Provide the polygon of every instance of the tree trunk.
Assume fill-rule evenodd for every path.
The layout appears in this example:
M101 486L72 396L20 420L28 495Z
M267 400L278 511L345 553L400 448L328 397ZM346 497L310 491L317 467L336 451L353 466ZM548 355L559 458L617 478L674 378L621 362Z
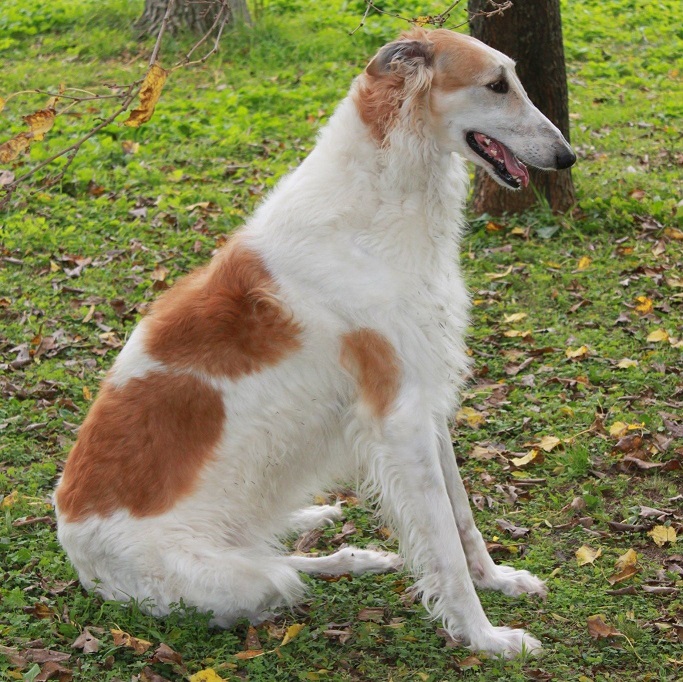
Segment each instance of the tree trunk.
M222 0L176 0L175 5L166 28L173 34L183 30L189 30L198 34L206 34L212 27L222 5ZM169 0L145 0L145 6L142 16L137 20L136 25L142 32L152 35L156 35L161 27L162 21L167 9ZM228 0L230 11L230 23L240 22L251 23L248 7L245 0Z
M471 22L471 35L513 58L517 63L516 71L531 100L562 132L569 142L568 96L559 0L514 0L514 5L503 14L490 17L475 16ZM564 212L574 204L575 194L570 170L547 172L530 169L530 185L514 193L497 184L483 169L477 168L474 187L473 208L475 212L499 215L505 212L518 213L539 202L536 194L545 197L553 212ZM488 0L468 0L468 9L472 14L493 9Z

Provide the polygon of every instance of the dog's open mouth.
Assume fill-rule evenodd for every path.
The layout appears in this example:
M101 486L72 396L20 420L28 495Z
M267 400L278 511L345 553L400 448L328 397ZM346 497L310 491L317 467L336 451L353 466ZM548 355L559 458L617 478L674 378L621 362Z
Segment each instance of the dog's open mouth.
M466 134L467 143L477 154L490 164L497 176L509 186L515 189L528 186L529 181L529 173L526 167L512 152L509 148L502 143L481 133L471 131Z

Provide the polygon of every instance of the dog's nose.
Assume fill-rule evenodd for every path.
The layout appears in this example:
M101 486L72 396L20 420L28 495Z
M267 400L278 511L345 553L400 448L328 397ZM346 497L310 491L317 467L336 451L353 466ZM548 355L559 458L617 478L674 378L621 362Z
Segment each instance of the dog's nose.
M565 169L571 167L576 161L576 155L570 147L568 147L556 155L556 165L557 169Z

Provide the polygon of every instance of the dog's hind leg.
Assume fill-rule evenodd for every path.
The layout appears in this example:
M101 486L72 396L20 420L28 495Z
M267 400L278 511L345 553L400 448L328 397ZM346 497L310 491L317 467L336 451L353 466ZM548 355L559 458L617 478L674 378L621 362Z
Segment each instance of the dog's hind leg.
M338 575L348 573L359 575L363 573L382 573L397 570L402 567L402 559L396 554L374 550L351 547L345 547L330 555L319 557L312 557L293 555L286 557L287 564L299 571L309 574L323 574Z
M546 590L544 582L526 570L519 570L510 566L498 565L491 559L480 531L476 527L469 503L468 496L461 478L453 450L447 423L444 420L439 433L440 462L457 527L467 560L469 570L475 585L480 588L496 590L510 596L518 596L525 593L534 594L545 598Z
M342 514L341 507L341 500L334 505L316 505L307 507L297 511L290 515L290 528L294 531L301 532L309 530L325 525L332 525L341 518Z

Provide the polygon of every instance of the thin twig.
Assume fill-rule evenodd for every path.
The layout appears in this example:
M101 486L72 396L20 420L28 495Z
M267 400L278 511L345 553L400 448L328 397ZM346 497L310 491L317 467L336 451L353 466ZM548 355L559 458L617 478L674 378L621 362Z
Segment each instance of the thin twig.
M156 63L163 35L175 4L175 0L168 0L168 4L161 25L159 32L157 36L156 42L150 57L149 64L150 67Z

